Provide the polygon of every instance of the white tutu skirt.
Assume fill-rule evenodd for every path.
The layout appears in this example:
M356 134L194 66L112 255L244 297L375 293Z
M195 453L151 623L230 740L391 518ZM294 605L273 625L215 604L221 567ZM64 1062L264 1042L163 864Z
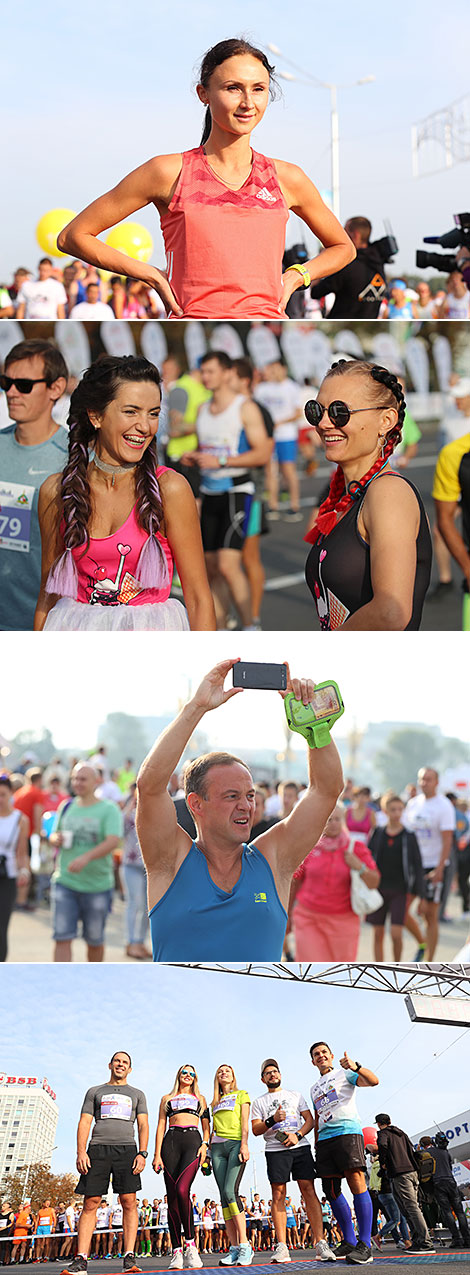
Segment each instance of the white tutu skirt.
M189 624L186 610L178 600L169 598L167 601L133 606L119 604L115 606L90 605L78 602L69 598L61 598L47 616L43 631L189 631Z

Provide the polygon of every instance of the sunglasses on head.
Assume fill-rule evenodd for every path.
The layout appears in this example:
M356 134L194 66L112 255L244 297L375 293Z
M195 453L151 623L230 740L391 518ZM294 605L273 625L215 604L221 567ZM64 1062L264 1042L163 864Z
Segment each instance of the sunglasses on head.
M305 405L304 412L307 420L311 426L315 427L319 425L326 411L331 422L341 427L347 424L352 414L363 411L380 410L387 406L386 404L365 407L360 409L350 409L344 401L338 400L333 401L327 408L316 400L310 400Z
M34 379L28 378L13 378L6 375L0 375L0 388L7 393L13 385L20 393L29 394L32 390L33 386L38 383L47 383L47 378L38 378Z

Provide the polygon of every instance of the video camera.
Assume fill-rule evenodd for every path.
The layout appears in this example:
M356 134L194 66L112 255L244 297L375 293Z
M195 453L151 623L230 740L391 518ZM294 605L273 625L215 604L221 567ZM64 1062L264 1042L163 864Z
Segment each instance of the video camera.
M448 1145L448 1139L442 1131L438 1131L433 1139L435 1146L442 1149L446 1149Z
M470 212L454 214L455 229L438 236L423 237L423 242L439 244L443 248L457 248L464 245L470 252ZM451 273L456 270L462 270L458 254L454 256L449 254L442 255L418 250L416 254L416 266L420 269L431 267L441 272Z
M384 224L387 234L381 238L370 243L369 246L377 250L384 265L391 262L394 256L399 250L399 245L393 233L390 221L384 219Z

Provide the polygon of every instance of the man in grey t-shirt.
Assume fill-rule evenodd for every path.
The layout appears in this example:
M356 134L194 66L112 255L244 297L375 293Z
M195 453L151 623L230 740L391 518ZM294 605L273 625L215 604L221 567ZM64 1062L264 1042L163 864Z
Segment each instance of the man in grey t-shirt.
M37 509L39 488L48 476L62 471L67 461L68 437L66 430L58 426L52 415L53 408L66 390L68 374L64 359L59 349L43 339L19 342L8 352L0 385L6 396L9 415L13 423L0 431L0 630L32 630L41 577L41 545Z
M76 1194L84 1196L83 1210L79 1222L77 1256L60 1275L81 1275L87 1271L87 1260L96 1221L96 1216L102 1197L106 1196L111 1176L114 1190L118 1195L123 1209L123 1272L140 1274L141 1270L135 1263L134 1252L138 1223L136 1192L141 1190L140 1174L145 1166L149 1132L146 1098L142 1090L131 1087L126 1081L131 1069L131 1056L124 1050L114 1053L109 1064L110 1081L90 1088L85 1095L77 1131L77 1167L81 1175L75 1189ZM137 1123L139 1149L135 1146L134 1123ZM93 1120L93 1129L87 1152L87 1140Z

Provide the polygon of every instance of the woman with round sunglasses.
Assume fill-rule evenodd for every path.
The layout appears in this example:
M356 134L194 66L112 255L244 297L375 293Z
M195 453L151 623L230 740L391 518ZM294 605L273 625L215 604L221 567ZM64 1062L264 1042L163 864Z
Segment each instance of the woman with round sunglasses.
M253 1249L247 1238L245 1213L239 1193L240 1183L249 1158L248 1141L248 1130L250 1107L250 1098L246 1091L238 1087L234 1071L230 1064L222 1064L217 1069L214 1079L214 1090L212 1102L213 1131L211 1137L211 1154L213 1171L219 1191L230 1247L228 1255L220 1260L220 1265L250 1265L253 1258Z
M185 1247L184 1258L189 1269L198 1268L203 1265L195 1244L193 1206L190 1196L191 1187L198 1170L204 1164L207 1154L210 1130L210 1115L205 1098L199 1091L197 1072L191 1064L185 1064L178 1069L172 1091L161 1098L157 1128L153 1168L157 1173L163 1168L168 1200L168 1219L172 1249L171 1270L183 1268L182 1234ZM199 1131L199 1120L202 1124L203 1140Z
M160 630L215 629L215 615L205 567L197 508L190 487L182 476L158 464L156 440L161 402L161 378L158 369L145 358L134 356L102 356L87 370L70 398L68 462L62 472L47 478L39 492L38 512L42 543L41 588L35 615L35 630ZM170 597L173 569L176 560L186 607Z
M306 563L306 579L315 601L321 630L417 630L420 625L423 605L430 578L432 551L429 525L421 497L409 480L391 468L390 457L400 437L405 411L404 393L396 376L385 368L362 361L341 360L331 366L318 391L318 399L307 402L304 415L318 433L328 461L337 463L326 498L321 505L313 528L304 538L313 545Z
M306 174L294 164L265 157L251 149L251 133L263 117L275 88L274 71L264 52L241 38L221 41L203 56L196 93L207 110L200 147L181 153L157 156L127 175L115 188L93 202L62 231L57 241L61 250L115 273L142 280L159 293L169 316L205 319L279 319L293 291L346 266L356 256L353 244ZM101 233L150 203L159 213L166 253L166 272L141 263L98 240ZM282 273L286 226L290 210L294 211L324 245L324 251L305 265L295 263Z

